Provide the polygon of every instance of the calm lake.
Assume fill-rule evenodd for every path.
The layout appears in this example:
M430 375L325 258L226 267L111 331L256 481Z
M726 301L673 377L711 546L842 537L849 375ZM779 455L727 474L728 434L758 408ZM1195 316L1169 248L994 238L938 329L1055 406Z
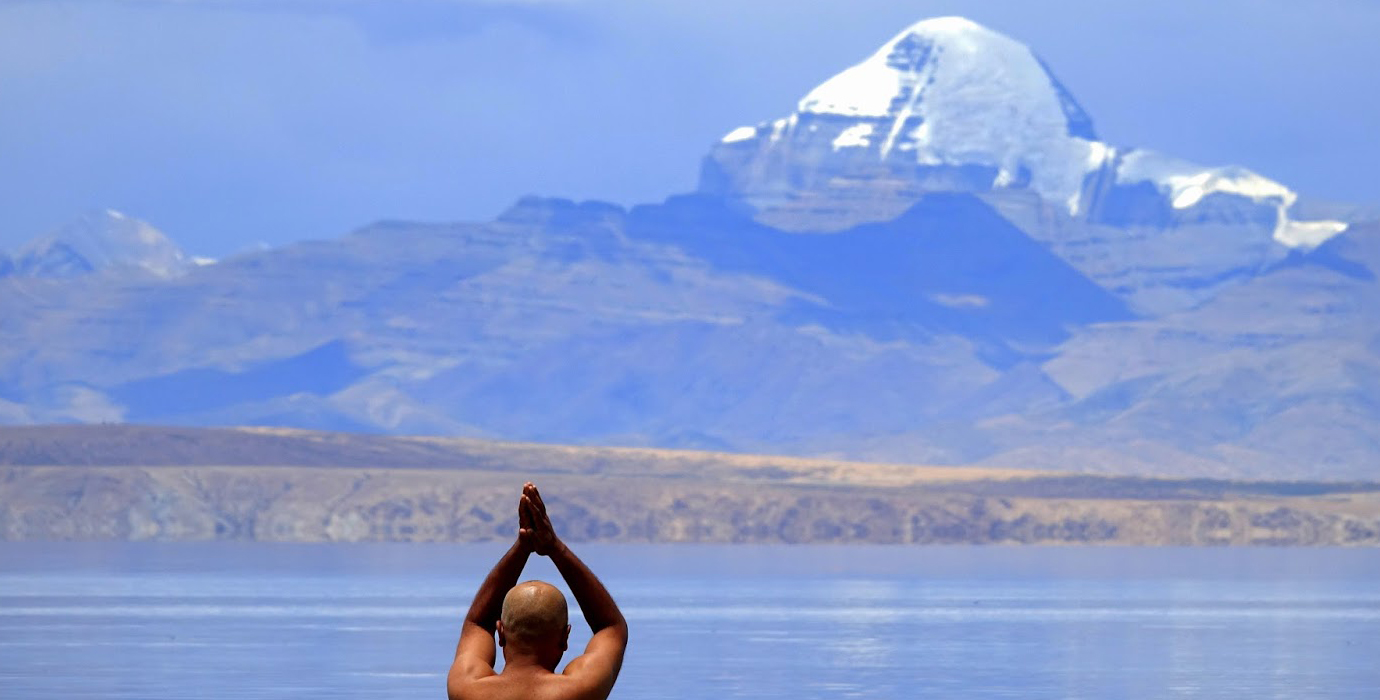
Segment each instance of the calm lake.
M592 545L575 548L605 581L630 620L632 642L614 698L881 698L1290 698L1380 698L1380 551L1325 549L1205 549ZM7 700L94 698L371 698L444 698L444 679L469 597L505 545L312 545L0 543L0 696ZM534 558L525 578L558 579L547 560ZM588 635L577 621L571 649L580 649Z

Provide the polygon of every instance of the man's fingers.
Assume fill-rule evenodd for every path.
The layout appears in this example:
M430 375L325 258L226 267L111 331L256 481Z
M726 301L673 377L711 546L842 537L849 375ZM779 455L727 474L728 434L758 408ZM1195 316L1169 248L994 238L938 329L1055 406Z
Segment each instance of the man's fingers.
M521 505L524 510L531 528L535 530L549 531L553 530L548 514L529 498L525 494L521 501Z
M525 518L522 525L531 529L534 533L548 533L554 537L554 530L544 503L537 488L532 482L528 481L524 485L519 505L521 518Z
M524 486L524 496L530 499L538 511L545 512L546 508L538 489L535 484L529 481Z

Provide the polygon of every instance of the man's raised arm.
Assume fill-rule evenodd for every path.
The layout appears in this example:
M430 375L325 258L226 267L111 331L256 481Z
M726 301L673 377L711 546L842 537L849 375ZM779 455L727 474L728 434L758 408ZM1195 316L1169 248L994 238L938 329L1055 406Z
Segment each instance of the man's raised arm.
M496 655L494 635L501 614L504 597L515 585L532 551L520 530L519 537L493 568L481 585L463 622L454 662L449 672L447 685L450 697L455 698L461 683L493 674ZM520 504L519 511L520 522L525 524L525 514Z
M529 482L524 487L521 507L526 510L523 519L524 524L530 524L532 530L524 530L523 535L529 537L535 553L550 557L576 599L593 634L584 654L571 661L563 671L564 675L583 677L602 691L601 696L606 697L619 673L628 639L628 627L625 619L609 592L593 573L555 534L540 495L535 486Z

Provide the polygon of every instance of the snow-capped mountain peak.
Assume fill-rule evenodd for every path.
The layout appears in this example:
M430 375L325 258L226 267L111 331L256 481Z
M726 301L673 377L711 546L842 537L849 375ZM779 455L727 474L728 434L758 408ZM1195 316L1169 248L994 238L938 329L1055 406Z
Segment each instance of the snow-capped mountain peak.
M741 143L760 138L770 143L816 141L821 130L832 135L825 144L832 159L881 164L893 170L921 169L937 179L978 180L972 184L1027 186L1074 211L1088 163L1099 164L1106 155L1084 110L1029 48L1010 38L962 17L944 17L917 22L891 39L869 57L817 86L798 103L795 114L770 124L733 130L723 143Z
M1198 212L1182 213L1217 195L1234 196L1265 213L1251 219L1270 220L1275 240L1289 246L1312 247L1346 227L1340 222L1295 222L1288 217L1296 195L1283 185L1240 168L1208 168L1138 150L1116 148L1097 139L1090 116L1031 49L1016 40L959 16L923 20L903 30L864 60L832 77L807 93L788 117L732 130L715 146L702 171L701 190L738 197L762 210L799 201L802 192L817 192L875 182L890 188L949 191L1030 190L1073 217L1094 218L1124 205L1127 192L1141 193L1146 182L1155 196L1167 199L1162 207L1135 205L1129 210L1167 212L1151 223L1171 226L1176 219L1199 220Z
M172 277L186 271L194 263L175 243L148 223L111 209L88 212L60 228L25 245L14 255L14 271L21 275L48 277L67 277L114 268L133 270L159 277Z
M1090 119L1029 48L1003 35L962 17L944 17L920 21L895 36L870 57L821 84L802 99L798 106L800 112L861 117L888 117L898 128L914 115L947 128L955 127L952 110L964 109L967 121L991 133L1018 120L1027 132L1033 127L1040 133L1027 133L1026 137L1075 135L1090 140L1095 139ZM931 143L939 136L931 131ZM970 136L993 136L989 133Z

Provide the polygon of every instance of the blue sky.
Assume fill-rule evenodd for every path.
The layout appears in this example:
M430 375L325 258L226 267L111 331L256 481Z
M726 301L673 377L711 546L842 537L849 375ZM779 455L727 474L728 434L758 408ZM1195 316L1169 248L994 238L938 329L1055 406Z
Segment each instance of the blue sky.
M1058 1L736 0L72 0L0 0L0 249L11 249L90 208L115 208L150 221L194 253L220 256L259 245L337 236L376 219L489 220L523 193L603 199L630 205L693 189L701 155L732 127L785 115L808 89L867 55L907 24L930 16L962 14L1031 45L1091 114L1100 136L1113 144L1149 147L1209 165L1243 164L1315 198L1380 204L1380 139L1375 128L1380 96L1380 3L1369 0Z

